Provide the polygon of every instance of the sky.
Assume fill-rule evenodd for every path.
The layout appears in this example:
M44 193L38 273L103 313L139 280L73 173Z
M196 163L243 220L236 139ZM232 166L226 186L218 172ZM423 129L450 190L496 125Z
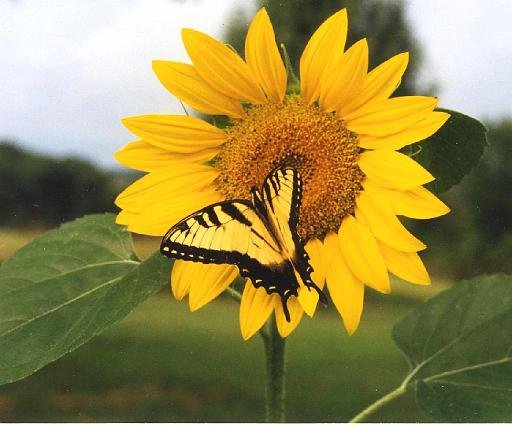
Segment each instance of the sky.
M0 139L11 139L32 150L58 155L80 155L106 167L114 167L113 153L135 138L119 123L122 117L152 113L183 113L180 104L160 84L152 72L151 61L157 59L188 61L180 36L181 27L191 27L220 38L233 9L240 6L252 13L251 4L249 0L78 0L0 0ZM495 119L512 115L512 80L509 76L512 69L512 0L406 0L407 13L425 55L421 77L424 82L434 81L439 85L440 106L461 111L481 119Z

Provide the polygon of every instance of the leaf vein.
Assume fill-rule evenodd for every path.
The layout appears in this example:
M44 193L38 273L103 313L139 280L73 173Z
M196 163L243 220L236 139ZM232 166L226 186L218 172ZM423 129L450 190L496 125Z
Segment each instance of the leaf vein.
M477 383L460 382L440 380L435 380L437 381L429 381L430 384L434 383L439 384L455 386L469 387L490 390L503 391L508 392L512 392L512 388L499 387L487 385L475 384Z
M122 278L125 275L121 275L114 278L83 293L76 297L72 298L61 304L47 311L32 318L9 330L0 335L0 339L1 338L21 328L26 326L31 323L56 311L85 297ZM109 262L112 263L131 263L140 264L137 262L128 260L120 262ZM95 266L103 265L106 263L99 263L90 267Z
M504 358L492 361L481 363L479 363L464 367L447 371L428 377L423 380L426 382L430 382L439 378L444 377L455 375L461 373L468 371L476 370L497 365L502 364L509 362L512 362L512 357L504 357Z

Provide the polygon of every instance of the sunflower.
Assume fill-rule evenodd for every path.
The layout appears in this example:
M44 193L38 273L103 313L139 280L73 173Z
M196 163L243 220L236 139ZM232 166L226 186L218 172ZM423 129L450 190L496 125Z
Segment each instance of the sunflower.
M389 272L414 284L429 285L429 276L417 252L427 247L405 229L396 215L424 219L447 214L449 208L422 186L435 178L408 156L397 150L434 134L450 118L447 113L435 111L437 98L418 96L390 97L399 84L408 62L408 53L400 53L368 72L368 43L364 38L345 50L348 22L345 8L331 16L313 33L300 58L300 93L287 93L287 72L276 43L273 28L265 9L260 9L251 23L245 42L245 61L230 47L203 33L190 29L182 29L183 42L192 64L158 60L153 62L153 68L161 83L176 97L200 113L212 116L209 121L186 115L148 115L126 118L122 123L139 138L116 153L117 160L127 166L148 173L118 195L116 203L121 209L116 221L136 233L161 236L173 225L191 213L212 203L228 199L250 198L250 187L260 187L265 176L278 165L289 165L299 170L303 179L303 196L298 229L314 268L313 279L321 289L326 284L331 298L350 335L357 329L362 312L365 285L382 293L390 293ZM311 316L314 312L318 298L313 292L303 291L288 301L292 321L286 322L278 294L268 295L263 288L256 289L248 279L241 298L240 325L243 339L251 338L274 311L279 332L284 337L294 330L305 312ZM176 260L171 273L172 292L179 301L188 295L191 311L200 308L222 293L238 277L238 269L231 265L207 265ZM227 118L228 125L222 130L214 124L219 115Z

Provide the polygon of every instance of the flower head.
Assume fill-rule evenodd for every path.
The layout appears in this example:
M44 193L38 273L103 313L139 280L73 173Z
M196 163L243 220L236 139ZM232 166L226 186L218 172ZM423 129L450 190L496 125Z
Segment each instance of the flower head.
M140 139L128 144L115 155L126 166L148 173L118 195L116 202L121 209L117 221L137 233L161 236L174 224L198 209L226 199L250 198L250 187L260 187L265 176L277 166L290 166L299 170L303 180L303 194L298 230L311 260L314 281L321 289L326 282L332 300L340 314L349 333L353 333L361 320L365 284L382 293L390 293L389 272L412 283L423 285L431 283L428 274L417 252L426 246L405 229L396 215L422 219L435 217L449 212L448 208L422 185L433 180L433 176L408 156L397 150L434 134L450 116L435 110L437 98L418 96L390 97L399 84L408 62L408 53L400 53L368 72L368 45L364 38L345 50L347 15L344 9L327 19L311 37L300 59L300 94L287 94L287 73L276 43L273 29L265 9L260 9L251 24L245 41L245 60L224 44L198 31L183 29L182 38L192 64L155 60L153 69L164 86L182 101L203 114L228 116L229 125L223 130L202 119L178 115L150 115L128 118L122 122ZM241 335L247 339L263 325L271 313L275 312L279 332L285 337L298 325L304 312L313 315L318 298L313 292L301 291L289 300L291 322L285 320L281 302L276 294L268 295L263 288L256 289L248 279L242 297L240 315ZM208 265L177 260L172 271L171 280L173 295L180 300L188 295L191 311L200 308L224 291L239 274L233 265Z

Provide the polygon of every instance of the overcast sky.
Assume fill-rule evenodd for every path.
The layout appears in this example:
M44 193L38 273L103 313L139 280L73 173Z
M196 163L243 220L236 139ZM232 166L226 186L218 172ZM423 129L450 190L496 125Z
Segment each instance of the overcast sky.
M112 153L134 138L120 125L120 117L150 113L181 113L181 107L160 84L151 70L151 59L187 60L180 38L181 27L192 27L219 37L235 5L251 6L250 0L113 0L109 1L89 0L0 0L0 138L10 138L35 150L60 154L80 154L106 166L113 165ZM512 70L512 0L407 0L406 4L409 17L426 56L422 77L425 81L435 80L440 86L441 106L457 109L479 118L497 118L507 115L512 116L512 80L509 76Z

